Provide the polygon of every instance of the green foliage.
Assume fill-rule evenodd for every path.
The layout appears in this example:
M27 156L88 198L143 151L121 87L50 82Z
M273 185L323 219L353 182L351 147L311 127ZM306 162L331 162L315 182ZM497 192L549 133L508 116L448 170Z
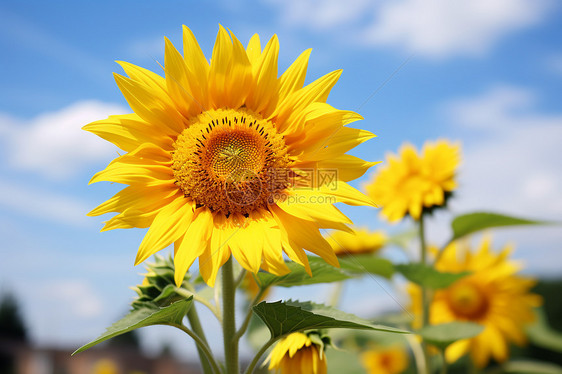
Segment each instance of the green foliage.
M370 255L354 255L347 258L343 258L339 260L341 268L353 274L364 274L368 273L382 276L389 279L394 273L394 267L391 261L381 257Z
M562 334L554 330L549 326L543 309L539 307L536 311L537 318L536 322L527 329L527 333L530 341L537 346L557 352L562 353Z
M497 373L508 374L558 374L562 373L562 367L554 364L542 362L532 361L512 361L503 365Z
M294 262L287 262L286 264L291 272L283 276L278 276L265 272L260 272L257 274L258 282L262 288L273 286L289 287L314 284L323 283L328 283L342 281L352 277L340 269L328 264L322 258L309 256L308 258L312 274L312 277L306 272L304 267Z
M457 216L452 222L453 236L449 242L456 240L468 235L488 228L521 225L540 225L547 224L550 222L532 220L514 217L495 213L485 212L476 212Z
M418 334L428 343L434 345L440 349L444 349L451 344L458 340L471 338L479 334L483 331L484 327L478 324L469 322L452 322L448 323L427 326L417 331Z
M182 321L192 304L192 296L188 299L176 302L166 307L160 307L156 305L148 303L138 307L130 312L124 317L111 326L98 338L76 350L73 354L79 353L88 349L106 340L125 333L142 327L154 325L181 325Z
M328 364L328 374L339 374L343 373L348 374L365 374L365 368L361 364L361 360L359 355L356 350L336 350L332 349L327 351L326 355Z
M283 302L279 301L274 303L262 302L252 308L254 312L266 325L270 331L272 338L277 338L290 333L300 331L311 329L334 328L343 328L373 330L397 333L409 333L406 331L382 325L376 325L368 321L351 314L345 313L334 308L323 305L310 302L303 302L291 301Z
M410 281L420 286L434 289L440 289L449 287L449 286L470 273L468 272L455 273L441 272L429 265L420 263L410 263L408 264L399 264L394 266L396 270L405 276Z

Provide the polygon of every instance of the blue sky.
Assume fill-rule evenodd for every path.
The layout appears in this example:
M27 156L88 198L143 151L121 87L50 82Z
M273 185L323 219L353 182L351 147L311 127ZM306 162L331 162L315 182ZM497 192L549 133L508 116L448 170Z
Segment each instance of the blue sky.
M484 209L537 218L561 220L562 214L562 104L562 6L554 1L499 0L495 1L407 0L349 1L267 0L257 2L240 1L92 2L3 2L0 6L0 155L0 232L1 238L0 287L20 293L25 315L36 343L70 346L86 342L126 310L133 293L127 287L139 282L142 269L131 267L144 230L126 230L98 233L104 218L89 218L84 215L121 187L108 184L86 185L90 177L116 156L116 149L79 128L88 122L130 110L114 82L111 72L122 72L114 60L124 60L159 72L164 50L164 35L181 48L181 24L189 25L209 57L220 22L245 42L256 32L265 40L276 32L281 43L280 62L282 71L306 48L313 48L307 82L333 70L343 68L343 74L327 102L339 108L356 110L366 119L356 125L370 130L379 136L351 153L369 160L383 160L386 152L395 152L405 140L420 146L424 141L445 137L463 142L463 160L457 197L452 203L453 213ZM540 276L562 276L559 227L503 231L494 236L497 247L509 241L516 242L515 256L527 264L526 272ZM357 304L362 294L373 287L373 279L355 282L346 297L347 309L366 313L393 306L394 301L379 288L368 303ZM378 220L376 210L365 208L343 208L357 224L399 230L406 226L388 227ZM440 214L430 222L430 238L437 242L446 239L448 214ZM145 333L157 342L178 337L159 331ZM368 180L368 175L354 184L359 187ZM327 289L320 288L320 301ZM292 296L284 291L279 297Z

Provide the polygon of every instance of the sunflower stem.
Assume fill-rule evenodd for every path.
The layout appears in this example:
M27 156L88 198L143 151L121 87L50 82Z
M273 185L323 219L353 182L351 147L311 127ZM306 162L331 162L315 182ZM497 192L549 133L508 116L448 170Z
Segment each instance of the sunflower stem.
M420 260L423 265L427 264L427 249L426 245L425 236L424 214L422 213L419 220L419 231L420 247L421 253ZM430 298L429 291L427 287L421 286L422 292L422 328L429 325L429 314ZM427 373L431 373L430 359L427 345L424 341L422 345L424 355L426 370Z
M442 359L442 364L440 374L447 374L448 370L448 367L445 355L445 351L444 349L440 349L440 355Z
M199 336L201 340L204 344L208 346L208 343L198 316L197 310L195 305L192 305L187 314L187 318L194 333ZM203 371L204 374L209 374L213 373L210 363L203 349L199 344L197 347L198 353Z
M272 344L276 342L278 338L270 338L261 348L258 352L254 357L252 361L244 373L245 374L252 374L255 369L261 357L267 350Z
M220 374L221 373L218 365L214 359L210 349L206 343L202 340L200 336L196 334L191 330L182 324L172 324L171 326L176 327L184 332L192 338L193 338L196 343L197 347L200 348L204 355L207 357L208 361L212 368L212 372L216 374Z
M228 261L222 266L222 292L223 314L223 330L224 348L226 368L226 374L239 374L238 346L239 340L235 337L236 332L235 315L235 291L236 291L234 278L232 257L230 257Z
M249 310L248 311L241 327L237 330L235 335L235 339L240 340L246 331L249 325L251 318L253 314L253 306L255 306L261 299L264 294L267 290L267 288L260 288L260 289L257 294L251 302L249 306Z

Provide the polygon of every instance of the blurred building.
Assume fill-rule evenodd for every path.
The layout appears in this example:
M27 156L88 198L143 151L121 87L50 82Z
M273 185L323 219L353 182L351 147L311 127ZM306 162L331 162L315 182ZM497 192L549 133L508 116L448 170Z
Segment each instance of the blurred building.
M164 355L154 358L147 357L138 350L125 347L108 347L94 348L71 357L72 350L41 348L34 348L25 343L5 340L0 339L0 353L5 357L10 357L10 367L5 367L0 370L1 374L197 374L201 373L198 363L189 364L180 362L170 355Z

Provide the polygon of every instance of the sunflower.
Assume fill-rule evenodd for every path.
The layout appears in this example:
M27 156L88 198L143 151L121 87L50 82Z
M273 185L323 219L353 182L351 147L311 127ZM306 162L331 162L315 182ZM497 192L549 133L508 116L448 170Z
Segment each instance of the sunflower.
M116 82L134 113L114 116L86 125L85 129L113 143L126 152L92 177L91 182L108 181L129 185L88 214L95 216L111 212L119 213L105 223L103 230L122 228L149 228L140 245L135 264L141 263L153 254L174 243L175 282L180 284L191 265L199 258L199 271L208 285L213 286L219 268L233 255L243 267L254 273L261 269L281 276L289 271L283 260L283 253L311 272L304 249L311 251L335 266L339 264L330 246L318 229L345 229L350 220L333 205L337 201L353 205L374 205L372 200L346 183L362 175L373 164L344 153L374 136L371 132L343 126L363 118L352 111L337 110L325 102L342 71L334 71L304 86L306 71L310 50L304 51L279 78L277 64L279 46L277 37L273 36L262 51L259 36L254 35L245 49L233 34L220 27L210 62L206 60L192 32L185 26L183 32L183 57L166 38L164 78L150 71L125 62L120 63L128 77L115 74Z
M408 366L409 358L404 348L400 346L391 346L389 347L380 347L371 349L366 351L361 354L361 361L368 374L398 374L403 372Z
M279 374L326 374L327 370L326 357L323 351L323 347L313 342L307 334L297 332L289 335L279 341L271 352L266 361L270 361L268 369L273 370Z
M379 169L374 175L371 183L366 186L367 194L382 208L381 215L392 223L400 220L407 214L418 221L423 210L444 205L448 196L457 186L455 178L456 171L460 162L460 146L444 140L440 140L434 143L428 142L424 146L422 151L419 155L414 146L407 144L403 145L400 150L400 155L387 154L387 164Z
M347 232L341 231L332 232L327 238L334 251L337 256L344 256L352 254L361 254L372 253L378 251L386 244L387 238L384 232L380 231L371 231L366 228L359 228Z
M454 273L467 271L472 273L446 288L435 292L430 308L430 324L438 324L456 321L468 321L484 325L484 330L478 336L453 343L446 351L446 360L453 362L468 352L476 365L481 368L486 366L491 358L499 362L507 360L509 353L508 343L514 343L521 346L527 341L524 331L525 325L534 320L533 308L541 305L541 297L529 292L536 282L532 279L521 277L516 273L521 269L518 264L508 259L512 248L508 245L498 254L491 252L491 238L484 238L477 253L472 253L466 245L454 243L448 246L435 265L437 270ZM421 292L418 286L411 285L410 290L413 302L413 308L416 313L421 313Z

